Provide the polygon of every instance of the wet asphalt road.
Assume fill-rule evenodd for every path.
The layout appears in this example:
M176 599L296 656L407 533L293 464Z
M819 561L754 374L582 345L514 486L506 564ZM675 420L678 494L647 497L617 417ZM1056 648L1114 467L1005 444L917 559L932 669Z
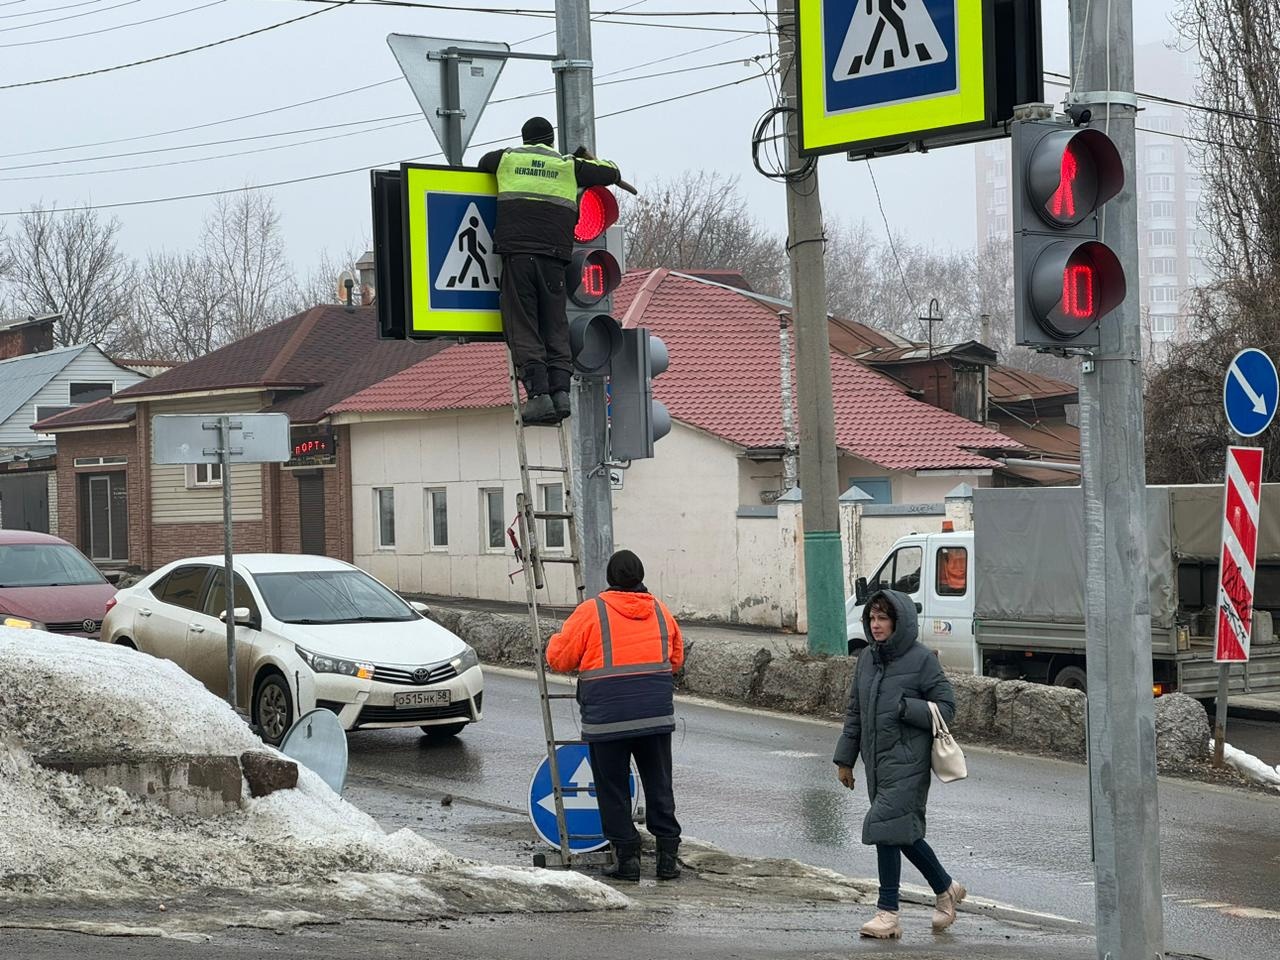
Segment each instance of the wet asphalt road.
M867 800L860 787L851 794L836 782L830 756L836 733L835 724L682 702L673 747L678 815L687 834L743 855L791 857L863 878L875 876L874 851L858 842ZM1087 807L1087 781L1084 766L970 748L968 781L944 786L935 783L929 811L929 838L947 868L976 894L1025 908L1092 922L1094 910ZM1167 948L1225 960L1274 960L1280 940L1280 798L1196 783L1162 780L1160 786ZM414 730L365 731L350 736L352 777L387 782L387 792L413 792L407 784L505 807L525 807L529 782L543 749L535 682L488 672L484 719L451 744L431 745ZM560 737L576 736L575 712L570 702L555 702ZM907 867L904 882L920 883Z

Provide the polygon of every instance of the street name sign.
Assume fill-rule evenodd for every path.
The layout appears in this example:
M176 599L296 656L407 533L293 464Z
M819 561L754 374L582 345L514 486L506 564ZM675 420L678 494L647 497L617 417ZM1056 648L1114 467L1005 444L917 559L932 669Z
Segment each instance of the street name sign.
M556 757L563 794L566 827L570 837L569 848L572 853L587 853L602 849L609 844L603 835L600 814L594 787L594 774L591 767L588 744L565 744L557 748ZM534 830L543 841L554 847L559 847L559 834L549 760L545 757L538 766L531 780L528 797L528 810ZM630 781L633 815L638 805L637 775L633 764Z
M797 0L797 47L801 153L814 154L927 141L938 136L970 130L991 131L995 107L994 28L992 3L974 0Z
M213 413L181 415L157 415L152 418L152 436L153 462L160 464L220 463L220 418L230 418L230 443L228 459L232 463L286 462L291 458L290 423L288 415L280 413Z
M1248 661L1253 614L1260 499L1263 467L1263 449L1231 446L1227 452L1223 531L1217 602L1219 616L1216 636L1215 661L1219 664Z
M1239 352L1230 363L1223 385L1223 403L1228 422L1234 432L1245 438L1255 437L1267 429L1275 417L1280 396L1280 378L1275 365L1268 354L1256 348L1248 348Z
M404 164L401 169L405 233L406 333L410 338L461 337L485 340L503 338L499 300L500 259L493 250L498 208L496 178L477 169L426 165Z

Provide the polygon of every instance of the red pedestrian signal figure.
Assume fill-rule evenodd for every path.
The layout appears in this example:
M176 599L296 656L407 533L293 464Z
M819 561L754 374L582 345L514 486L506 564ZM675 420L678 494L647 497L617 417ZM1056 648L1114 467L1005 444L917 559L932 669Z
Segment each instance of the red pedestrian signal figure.
M1053 195L1050 209L1054 216L1060 219L1075 218L1074 185L1078 170L1078 164L1073 152L1069 149L1063 152L1059 186Z

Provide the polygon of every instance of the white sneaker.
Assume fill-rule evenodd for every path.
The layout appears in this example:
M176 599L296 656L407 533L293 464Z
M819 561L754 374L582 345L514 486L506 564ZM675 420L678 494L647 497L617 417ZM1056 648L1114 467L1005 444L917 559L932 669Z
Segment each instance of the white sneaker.
M902 931L899 922L900 911L878 910L873 919L862 926L860 932L863 937L879 939L901 939Z

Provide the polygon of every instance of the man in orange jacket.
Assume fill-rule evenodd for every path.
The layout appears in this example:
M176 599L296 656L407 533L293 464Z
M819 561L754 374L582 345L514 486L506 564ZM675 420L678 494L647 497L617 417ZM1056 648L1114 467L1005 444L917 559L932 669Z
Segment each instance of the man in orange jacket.
M672 783L671 735L675 727L673 702L674 676L683 663L684 649L679 625L663 603L649 594L643 583L644 568L636 554L624 549L612 555L605 572L610 589L579 605L549 642L546 653L548 665L557 672L579 674L578 692L583 740L588 742L604 836L612 843L617 863L604 875L638 882L640 875L640 837L631 819L630 762L634 757L646 797L646 824L658 847L657 878L674 880L680 872L677 856L681 831L676 817Z

